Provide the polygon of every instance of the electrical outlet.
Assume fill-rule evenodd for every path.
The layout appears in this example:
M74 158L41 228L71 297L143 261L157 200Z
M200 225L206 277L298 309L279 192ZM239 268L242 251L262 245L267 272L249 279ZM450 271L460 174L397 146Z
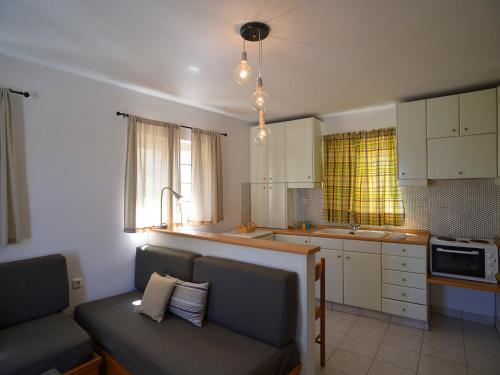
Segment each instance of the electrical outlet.
M72 288L74 289L78 289L83 287L83 277L72 278Z

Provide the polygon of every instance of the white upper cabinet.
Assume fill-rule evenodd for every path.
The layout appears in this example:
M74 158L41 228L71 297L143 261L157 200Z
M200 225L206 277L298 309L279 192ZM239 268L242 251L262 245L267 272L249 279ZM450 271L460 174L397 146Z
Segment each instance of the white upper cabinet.
M268 185L268 227L273 228L287 228L287 190L286 183L273 183Z
M321 157L322 145L321 125L320 121L314 118L307 118L287 122L285 130L286 170L286 178L287 182L292 183L305 184L304 187L312 187L312 183L322 183L322 161Z
M427 136L426 123L426 100L398 104L397 109L397 137L398 159L398 175L399 179L427 179L427 147L426 140Z
M427 138L438 138L459 136L459 129L460 125L459 120L459 95L449 95L451 96L440 97L427 100Z
M250 188L251 216L251 221L255 223L259 226L266 227L268 226L268 193L267 184L250 184Z
M270 135L268 140L267 155L267 175L269 183L286 182L286 178L285 173L286 169L285 158L285 129L286 123L277 123L273 124L269 124Z
M252 127L250 130L250 156L251 160L250 165L250 183L267 183L268 173L268 149L267 144L262 145L254 142L253 139L256 131L256 127Z
M497 133L497 90L495 88L462 94L460 94L460 135L467 135L491 133Z
M430 179L448 179L471 178L492 178L497 176L497 138L496 134L484 134L464 137L456 137L433 139L428 139L428 175Z

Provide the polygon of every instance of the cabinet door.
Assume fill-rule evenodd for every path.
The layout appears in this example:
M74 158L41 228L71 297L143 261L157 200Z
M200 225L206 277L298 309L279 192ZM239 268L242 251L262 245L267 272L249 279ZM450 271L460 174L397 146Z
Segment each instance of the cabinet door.
M267 184L251 184L251 198L250 196L251 204L251 221L255 223L260 226L267 227L268 225L268 193Z
M279 234L275 234L274 236L274 240L282 242L298 244L302 244L306 245L310 244L310 237L306 236L293 235Z
M426 104L425 100L412 102L398 104L397 115L397 137L398 159L398 173L399 179L427 179L426 138L427 140L426 127Z
M325 249L321 249L321 251L317 252L315 256L318 263L321 257L325 257L325 299L330 302L343 303L343 260L342 251ZM319 280L316 284L316 298L320 298L320 283Z
M282 182L286 182L285 175L286 168L285 161L285 129L286 123L277 123L275 124L269 124L268 126L271 132L268 141L268 161L267 159L268 166L267 170L269 183Z
M373 254L350 252L344 251L344 303L348 305L361 307L378 311L381 311L381 256Z
M427 138L437 138L457 136L459 135L459 95L451 95L448 96L430 99L427 100Z
M467 135L491 133L496 133L497 129L497 106L496 89L489 89L462 94L460 96L460 135Z
M286 176L287 182L313 182L313 152L314 130L314 119L303 119L287 122L285 130L286 147Z
M268 148L267 144L258 144L253 141L254 136L256 131L256 127L252 127L250 130L250 183L267 183L268 167Z
M484 134L464 137L460 137L433 139L428 139L428 167L430 179L447 179L470 178L492 178L496 176L497 170L496 162L497 160L497 139L496 134Z
M268 226L271 228L280 228L287 229L287 215L286 211L287 203L287 189L285 183L274 183L268 185Z

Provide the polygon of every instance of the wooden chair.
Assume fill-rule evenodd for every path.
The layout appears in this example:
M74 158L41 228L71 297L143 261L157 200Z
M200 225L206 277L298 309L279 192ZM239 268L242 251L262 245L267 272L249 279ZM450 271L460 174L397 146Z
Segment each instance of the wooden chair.
M316 264L315 269L315 280L320 282L320 305L316 307L315 314L315 318L316 320L320 319L320 333L316 337L314 341L320 345L320 366L325 368L325 258L321 258L319 263Z

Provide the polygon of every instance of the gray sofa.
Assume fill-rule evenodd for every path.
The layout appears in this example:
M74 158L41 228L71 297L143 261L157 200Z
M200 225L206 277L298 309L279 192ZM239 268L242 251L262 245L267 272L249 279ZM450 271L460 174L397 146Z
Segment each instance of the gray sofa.
M69 305L67 269L65 258L61 255L52 255L0 264L0 375L35 375L53 369L64 372L92 359L93 355L90 336L72 319L61 311Z
M180 375L243 375L286 374L299 363L299 353L294 341L297 316L297 277L295 273L212 257L201 257L194 253L153 246L137 247L135 281L136 290L109 298L80 305L75 309L75 319L105 351L117 360L131 374L163 375L167 374ZM134 311L133 302L140 299L152 272L171 275L188 281L201 282L210 281L210 288L205 325L199 328L182 319L167 313L166 319L160 323Z

